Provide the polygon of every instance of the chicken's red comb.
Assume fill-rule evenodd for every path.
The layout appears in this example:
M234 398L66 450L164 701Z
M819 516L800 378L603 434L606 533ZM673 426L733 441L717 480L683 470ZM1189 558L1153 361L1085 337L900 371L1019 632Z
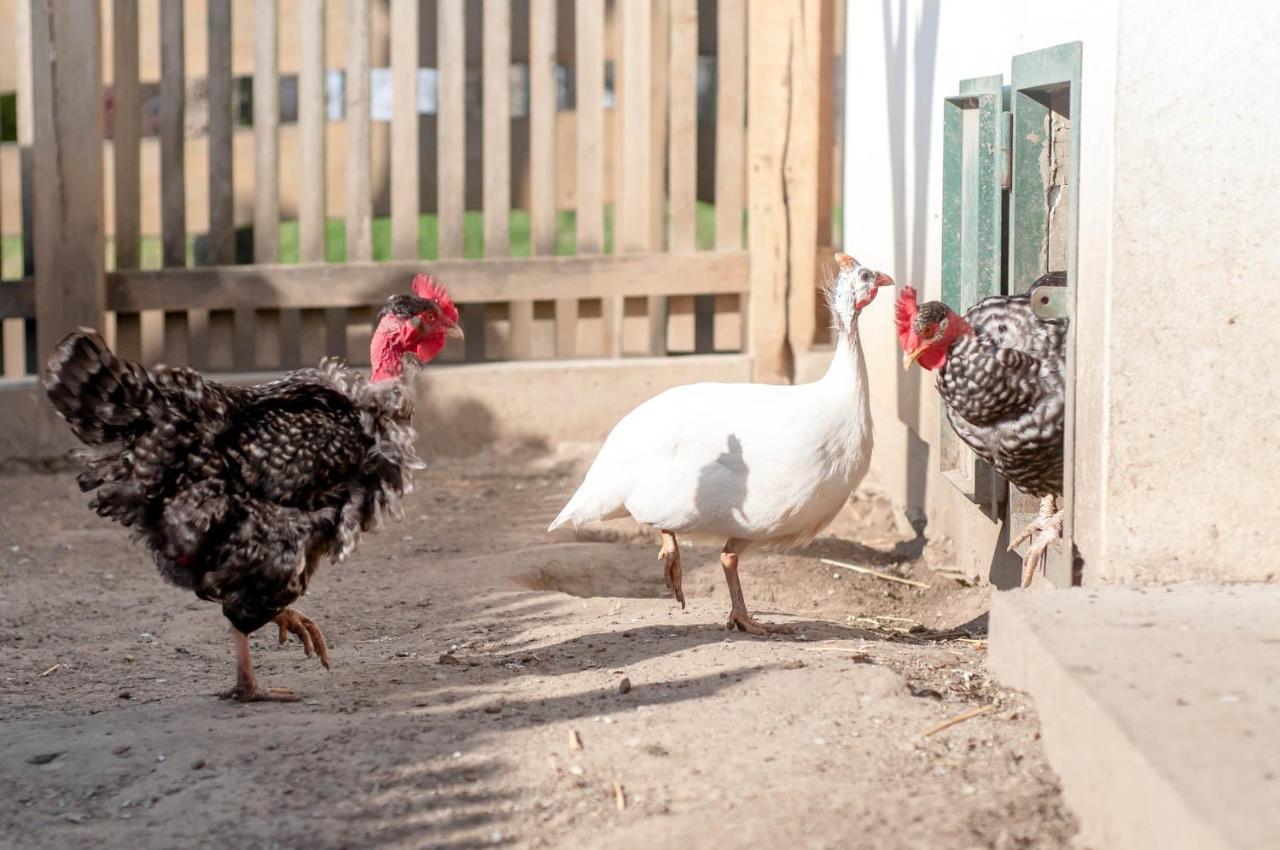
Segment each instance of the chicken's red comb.
M429 299L437 303L441 311L452 323L457 323L459 316L458 311L452 300L443 286L437 283L433 276L420 273L413 278L412 287L415 295L421 298Z
M911 329L911 325L918 311L917 293L910 285L901 288L895 303L895 321L899 338L904 347L907 345Z

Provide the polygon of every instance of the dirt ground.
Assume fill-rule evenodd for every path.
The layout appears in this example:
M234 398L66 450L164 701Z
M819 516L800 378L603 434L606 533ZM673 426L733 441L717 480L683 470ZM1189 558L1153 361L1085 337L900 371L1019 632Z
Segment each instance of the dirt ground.
M861 492L819 542L789 555L748 552L741 561L745 597L758 618L795 625L795 636L760 638L724 631L728 597L714 548L684 546L686 611L664 591L655 537L625 521L562 538L544 531L576 484L583 453L513 452L433 462L406 503L406 519L368 537L347 564L324 567L299 607L322 625L333 649L331 673L265 628L252 641L261 683L300 690L302 703L238 705L213 696L232 682L232 645L219 610L161 582L150 560L118 528L89 514L70 474L7 473L0 481L0 842L15 848L602 848L1071 848L1076 828L1039 745L1037 719L1027 699L990 681L984 669L983 618L989 592L946 574L946 548L903 538L884 499ZM919 589L821 564L821 556L874 567L931 584ZM926 737L935 725L986 705L995 710Z

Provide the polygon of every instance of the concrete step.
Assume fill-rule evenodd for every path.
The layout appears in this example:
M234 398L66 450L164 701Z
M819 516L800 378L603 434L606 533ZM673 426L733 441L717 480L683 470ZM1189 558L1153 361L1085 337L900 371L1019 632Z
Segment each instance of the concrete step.
M1081 820L1085 845L1102 850L1227 850L1273 850L1280 847L1280 585L1237 585L1229 586L1173 586L1149 589L1106 588L1003 592L992 598L989 665L1002 682L1030 693L1037 703L1046 751L1063 784L1065 798Z

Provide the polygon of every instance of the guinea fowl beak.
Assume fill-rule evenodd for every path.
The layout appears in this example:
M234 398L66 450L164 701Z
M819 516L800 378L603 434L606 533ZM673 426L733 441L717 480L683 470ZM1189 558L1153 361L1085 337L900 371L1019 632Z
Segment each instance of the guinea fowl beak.
M920 346L913 352L904 352L903 359L903 366L904 370L910 369L919 357L927 350L927 346Z

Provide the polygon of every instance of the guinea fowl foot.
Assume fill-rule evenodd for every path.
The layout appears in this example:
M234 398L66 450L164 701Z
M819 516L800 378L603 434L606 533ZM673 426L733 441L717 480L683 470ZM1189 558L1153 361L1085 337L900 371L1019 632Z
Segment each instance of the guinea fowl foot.
M1028 542L1028 548L1023 560L1022 588L1028 587L1037 571L1043 571L1047 561L1047 552L1049 545L1062 538L1063 512L1057 505L1056 496L1047 496L1042 499L1039 515L1008 545L1010 552L1024 542Z
M248 635L238 630L233 630L237 659L236 682L235 686L219 695L224 699L232 699L242 702L258 702L262 701L291 702L298 701L301 697L290 689L280 688L258 688L251 658Z
M684 595L682 589L682 572L678 544L674 534L666 531L661 531L662 545L658 557L664 564L664 574L667 586L673 593L676 600L680 603L682 610L686 607Z
M759 623L751 617L746 606L738 574L738 554L734 552L735 542L731 540L722 552L721 561L730 593L731 609L726 626L728 630L738 629L751 635L791 634L793 630L790 626Z
M792 627L786 625L761 623L753 619L747 611L731 610L725 628L731 631L735 628L752 635L761 635L780 634L786 635L794 633Z
M330 658L326 641L318 625L308 617L295 609L287 608L273 619L279 629L279 642L282 646L287 642L289 633L296 635L302 643L306 657L317 656L325 669L330 669Z

